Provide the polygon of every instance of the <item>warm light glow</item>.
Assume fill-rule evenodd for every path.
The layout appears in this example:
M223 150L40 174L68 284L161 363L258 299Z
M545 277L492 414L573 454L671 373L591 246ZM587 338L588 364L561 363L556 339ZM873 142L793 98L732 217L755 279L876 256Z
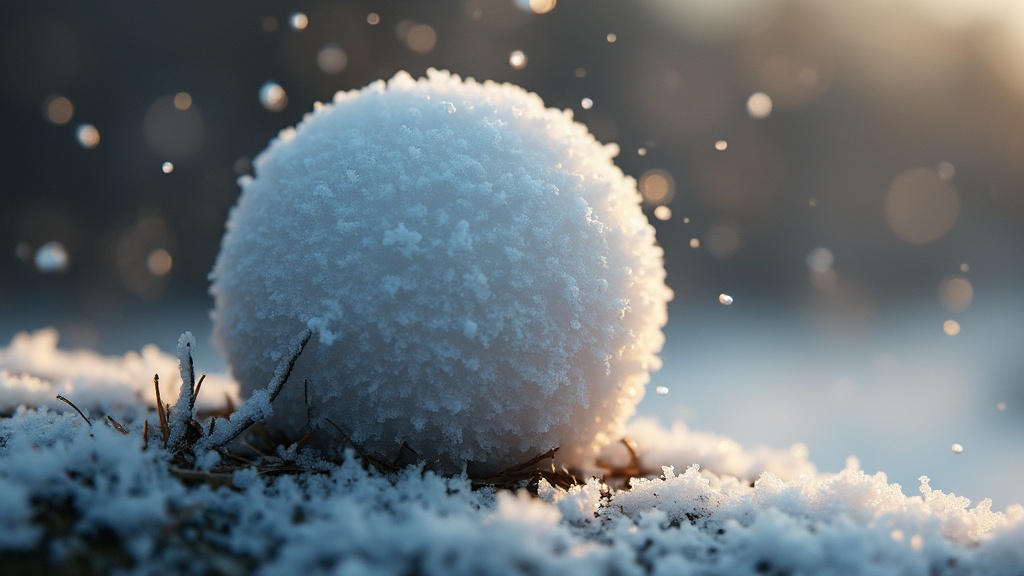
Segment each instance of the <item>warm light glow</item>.
M341 47L333 43L324 45L317 55L317 64L321 71L327 74L331 75L340 73L346 66L348 62L348 58L346 53Z
M376 13L372 12L368 14L366 19L368 24L375 26L380 23L380 16Z
M971 303L973 296L973 287L969 280L961 276L955 276L944 279L940 284L939 289L939 297L941 302L946 309L950 311L961 311L967 308Z
M518 70L524 68L527 64L527 57L523 51L519 50L514 50L516 51L511 52L509 58L509 63L511 67Z
M537 14L544 14L549 12L554 9L557 3L557 0L529 0L529 6L532 11Z
M719 151L724 151L728 148L728 144L727 141L723 140L717 140L714 145L715 149Z
M173 163L169 162L164 162L162 165L162 172L166 174L173 172L174 168L174 167Z
M191 95L187 92L182 92L176 93L173 100L174 106L177 110L182 111L188 110L192 104L192 99Z
M284 89L276 82L268 81L259 89L259 100L263 107L269 111L278 112L282 110L287 106L288 98Z
M56 125L65 125L72 119L74 112L74 107L70 100L64 96L54 95L47 98L44 102L43 108L44 114L48 121Z
M425 54L433 50L436 45L437 39L437 35L433 27L427 24L416 24L401 26L408 29L404 35L404 40L409 49L420 54Z
M308 17L304 13L300 12L296 12L291 15L289 20L291 27L295 30L303 30L307 27L309 22Z
M952 452L956 454L960 454L964 451L964 447L960 444L958 443L954 443L951 447Z
M669 391L668 387L663 386L660 386L656 387L656 393L659 395L667 395Z
M586 97L581 100L581 107L586 110L592 109L593 105L593 100L590 98L586 98Z
M146 263L148 269L154 276L164 276L168 274L172 268L173 262L172 258L168 251L162 248L158 248L150 252L147 258Z
M771 98L766 94L762 92L756 92L749 97L746 104L747 111L750 116L756 119L761 119L765 118L771 114L773 106Z
M956 321L951 319L945 321L942 327L945 334L949 336L955 336L959 334L961 330L961 325Z
M83 148L90 149L97 147L100 141L100 134L97 128L90 124L82 124L77 128L76 135L78 141Z
M689 242L689 246L694 249L699 248L701 243L699 239L695 237L691 238Z
M935 170L924 168L916 168L904 172L895 178L890 186L885 203L885 216L892 231L900 239L913 244L927 244L940 238L952 229L959 217L960 204L957 192L947 180L943 180Z
M607 33L606 39L608 43L615 43L617 40L617 35L613 33L609 33L608 35Z
M731 305L734 301L733 297L727 294L723 293L718 295L718 300L721 304L726 306Z
M639 188L645 202L652 204L665 204L673 199L675 191L675 183L673 178L667 171L660 169L650 169L641 176L639 183Z
M655 218L662 221L666 221L670 219L672 215L672 210L667 206L661 205L654 208L654 214Z

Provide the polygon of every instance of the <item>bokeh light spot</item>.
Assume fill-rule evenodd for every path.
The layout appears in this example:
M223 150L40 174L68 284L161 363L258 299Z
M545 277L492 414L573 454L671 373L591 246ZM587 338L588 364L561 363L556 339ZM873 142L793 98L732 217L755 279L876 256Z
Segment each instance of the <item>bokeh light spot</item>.
M512 68L519 70L525 68L527 64L528 59L524 52L520 50L516 50L511 52L509 58L509 63Z
M958 335L961 331L961 327L959 323L955 320L950 319L945 321L942 327L945 334L949 336L954 336Z
M317 64L321 71L329 75L337 74L344 70L348 63L348 57L345 51L339 45L330 43L323 46L317 54Z
M52 95L45 100L43 106L44 117L50 122L56 125L62 126L67 124L72 119L74 112L74 107L72 103L68 98L58 95Z
M100 134L97 128L91 124L81 124L76 131L76 136L79 143L83 148L90 149L97 147L100 142Z
M825 272L831 270L834 263L834 257L832 252L828 248L822 247L818 247L811 251L806 258L806 262L809 268L815 272Z
M69 256L63 244L57 241L51 241L42 245L36 252L34 262L37 270L43 273L56 273L64 271L67 267L69 263Z
M172 162L164 162L161 168L163 173L168 174L169 174L174 171L174 166Z
M665 204L671 201L674 196L675 190L675 183L673 177L667 171L660 169L650 169L641 176L639 183L639 188L645 202L649 204Z
M182 111L188 110L192 104L192 99L191 95L187 92L182 91L176 94L175 95L173 100L174 106L177 110Z
M720 304L727 306L731 305L734 301L734 297L724 293L718 295L718 300Z
M288 101L287 93L280 85L272 81L268 81L261 86L258 95L261 105L266 109L273 112L279 112L286 108Z
M171 271L173 264L173 260L169 252L162 248L158 248L151 251L147 257L146 265L149 271L156 276L165 276Z
M372 12L367 15L366 22L372 26L377 26L380 22L380 17L376 12Z
M973 296L973 287L970 281L961 276L955 276L944 279L940 284L939 289L939 295L940 301L945 308L950 311L961 311L966 309L971 303Z
M957 192L947 180L943 180L936 171L925 168L916 168L904 172L895 178L888 191L885 202L885 215L890 228L897 237L904 241L914 244L927 244L944 236L956 223L959 216L960 204Z
M301 12L294 12L290 17L289 22L292 29L297 30L304 30L308 26L309 22L307 15Z
M594 103L593 104L593 99L586 97L581 100L581 107L586 110L588 110L592 108Z
M756 92L749 97L746 103L746 108L748 113L752 118L759 119L765 118L771 114L773 106L771 98L766 94L762 92Z
M653 213L656 219L663 221L666 221L670 219L672 215L672 211L668 206L660 205L655 208Z
M397 28L400 39L404 41L408 48L414 52L421 54L426 54L433 50L437 42L437 34L433 27L428 24L420 23L413 23L409 21L402 21Z
M516 0L516 5L523 10L529 10L536 14L544 14L553 10L557 4L557 0Z
M717 140L714 145L715 149L719 151L725 151L728 147L728 142L724 140Z

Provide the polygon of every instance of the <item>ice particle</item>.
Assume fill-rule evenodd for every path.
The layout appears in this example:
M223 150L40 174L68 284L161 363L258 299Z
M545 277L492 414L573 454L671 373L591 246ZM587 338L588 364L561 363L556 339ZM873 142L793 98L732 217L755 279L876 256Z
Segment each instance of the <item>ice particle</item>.
M174 171L174 167L173 163L169 162L164 162L161 168L163 173L168 174Z
M656 393L659 395L667 395L669 391L668 387L663 386L660 386L656 387Z
M721 304L726 306L731 305L734 301L733 297L727 294L723 293L718 295L718 300Z
M960 454L964 451L964 447L960 444L959 443L955 443L951 445L951 451L956 454Z
M403 73L360 89L336 94L333 103L319 106L294 128L283 131L253 163L254 176L241 178L242 194L232 212L213 273L215 336L246 396L266 386L290 336L309 327L313 336L285 389L275 403L271 426L297 439L311 429L313 442L330 450L350 440L368 453L390 462L405 448L456 473L465 467L492 472L522 463L557 446L559 464L591 463L599 447L620 436L659 361L670 291L666 285L662 251L641 208L636 183L612 163L619 148L602 144L564 111L546 108L539 97L513 85L467 79L431 69L423 79Z

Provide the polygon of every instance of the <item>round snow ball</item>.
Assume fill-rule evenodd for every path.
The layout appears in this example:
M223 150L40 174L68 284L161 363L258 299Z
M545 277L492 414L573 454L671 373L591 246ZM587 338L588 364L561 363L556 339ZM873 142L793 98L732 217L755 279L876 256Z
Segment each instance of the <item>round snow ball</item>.
M413 455L449 470L494 471L517 465L556 447L560 464L586 466L601 446L618 438L659 361L670 291L665 284L663 253L641 209L636 183L612 163L618 147L600 144L569 112L545 108L540 98L514 85L475 81L432 69L418 80L405 73L335 96L332 104L318 105L295 128L284 130L254 162L255 177L241 177L242 194L229 219L221 250L211 275L216 338L246 396L266 386L297 333L309 328L313 335L276 403L270 425L297 439L309 431L322 446L340 447L351 441L364 453L389 462Z

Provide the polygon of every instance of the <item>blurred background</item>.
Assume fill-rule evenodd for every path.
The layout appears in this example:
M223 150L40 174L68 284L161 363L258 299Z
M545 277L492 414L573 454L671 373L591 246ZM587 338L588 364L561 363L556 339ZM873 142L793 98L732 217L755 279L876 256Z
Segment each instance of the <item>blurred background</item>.
M977 500L991 496L997 509L1024 500L1024 300L1024 4L1011 0L618 0L309 1L290 3L245 0L82 3L55 1L6 3L0 27L0 111L6 136L0 145L0 342L20 331L56 325L64 345L120 354L151 342L170 350L183 330L209 336L207 282L240 175L250 173L252 159L279 130L300 120L315 102L405 69L418 76L432 66L467 76L513 82L540 94L548 106L572 109L601 141L620 144L619 166L637 179L666 255L672 302L662 371L655 376L639 413L731 436L746 445L804 443L820 470L838 471L853 454L869 474L881 469L913 495L923 474L938 488ZM202 370L224 369L208 345L196 355Z

